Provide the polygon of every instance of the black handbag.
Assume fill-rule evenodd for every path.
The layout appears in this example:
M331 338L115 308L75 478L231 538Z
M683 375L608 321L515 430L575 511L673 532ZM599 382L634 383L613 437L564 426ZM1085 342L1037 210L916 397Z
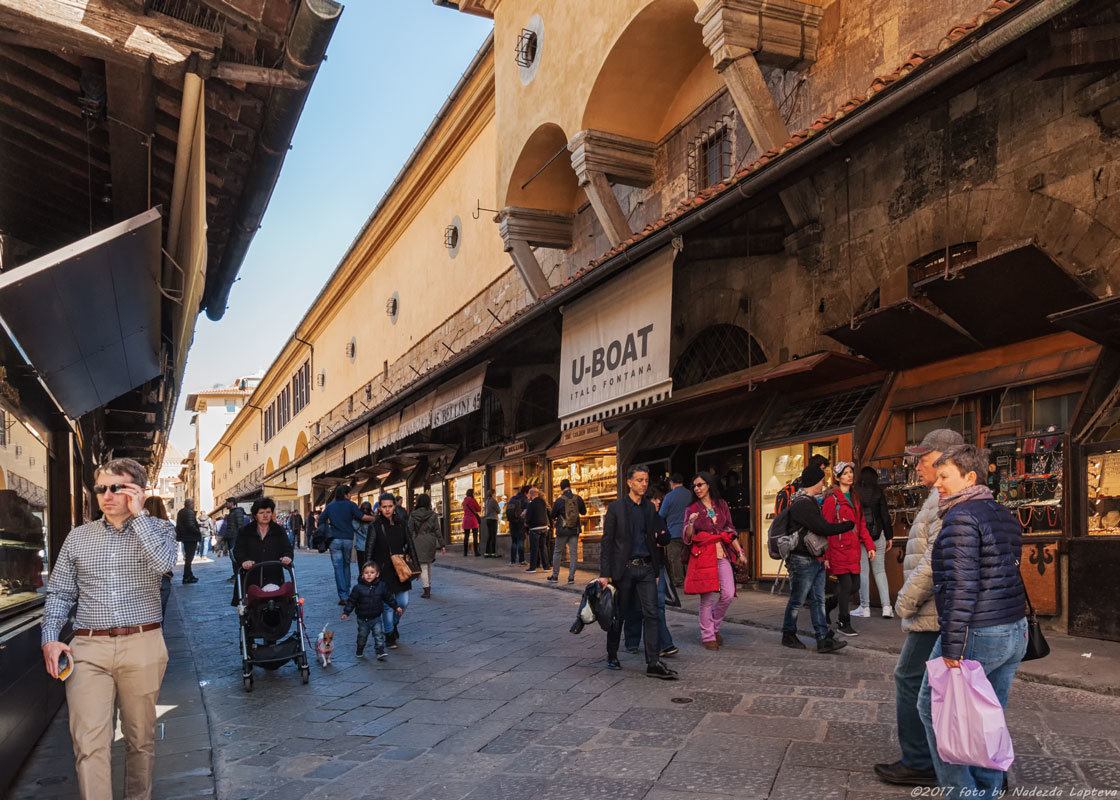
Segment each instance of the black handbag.
M1020 574L1020 578L1029 612L1027 616L1028 627L1027 632L1027 647L1026 652L1022 660L1027 661L1045 658L1050 652L1050 647L1044 637L1042 631L1025 585Z

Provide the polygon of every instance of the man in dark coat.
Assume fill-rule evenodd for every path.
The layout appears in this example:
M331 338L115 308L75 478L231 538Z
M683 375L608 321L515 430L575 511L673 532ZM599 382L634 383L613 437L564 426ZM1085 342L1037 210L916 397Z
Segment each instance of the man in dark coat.
M184 507L178 512L176 520L176 538L182 545L184 564L182 583L189 584L199 582L193 574L192 563L201 538L201 531L194 508L194 500L189 498L184 501Z
M303 518L299 511L295 510L289 516L287 521L288 527L292 535L293 549L299 549L301 542L301 536L303 528Z
M657 602L657 583L661 568L661 553L654 535L661 529L656 509L645 496L649 483L649 469L644 465L633 465L627 472L628 494L608 505L601 544L599 582L605 589L609 582L616 588L618 613L607 637L607 668L621 670L618 654L623 622L634 603L640 604L643 627L643 635L648 676L668 680L677 680L677 673L660 661L658 649L659 637ZM663 544L668 544L667 533Z

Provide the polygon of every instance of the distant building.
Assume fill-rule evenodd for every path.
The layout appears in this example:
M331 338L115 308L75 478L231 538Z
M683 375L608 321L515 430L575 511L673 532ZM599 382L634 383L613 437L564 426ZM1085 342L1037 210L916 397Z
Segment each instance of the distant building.
M196 509L210 514L214 508L213 473L213 464L197 460L197 453L207 453L214 447L261 380L260 375L237 378L232 384L188 394L185 405L186 410L194 413L191 421L195 434L195 446L186 460L187 474L184 482L186 486L186 496L194 498ZM240 461L248 462L248 454L238 454L230 450L227 454L231 467L236 463L240 469Z

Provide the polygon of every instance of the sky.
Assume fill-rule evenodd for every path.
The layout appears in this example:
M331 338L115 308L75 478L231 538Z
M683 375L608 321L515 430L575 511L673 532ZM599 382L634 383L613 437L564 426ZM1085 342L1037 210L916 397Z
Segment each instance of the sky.
M185 454L194 445L189 413L182 410L187 394L267 369L390 185L492 28L490 21L437 6L429 0L349 0L328 49L328 58L318 72L265 216L232 289L224 318L216 323L200 315L169 440Z

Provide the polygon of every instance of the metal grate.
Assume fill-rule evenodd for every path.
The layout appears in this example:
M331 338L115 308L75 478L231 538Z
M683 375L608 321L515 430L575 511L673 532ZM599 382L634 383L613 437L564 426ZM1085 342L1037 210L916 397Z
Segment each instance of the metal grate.
M444 233L444 246L449 250L453 250L458 246L459 238L459 232L457 227L453 224L446 227Z
M765 432L765 440L788 438L821 433L851 427L878 390L878 384L788 406Z
M731 128L732 114L726 114L717 122L704 131L689 143L686 156L689 194L693 197L702 190L728 179L731 175L733 160Z
M537 58L539 41L537 32L526 28L521 31L517 40L515 51L515 59L517 64L523 68L527 68L531 67Z
M674 389L680 389L700 383L765 362L767 358L757 340L741 327L731 324L715 324L701 331L688 346L678 360L673 373Z

